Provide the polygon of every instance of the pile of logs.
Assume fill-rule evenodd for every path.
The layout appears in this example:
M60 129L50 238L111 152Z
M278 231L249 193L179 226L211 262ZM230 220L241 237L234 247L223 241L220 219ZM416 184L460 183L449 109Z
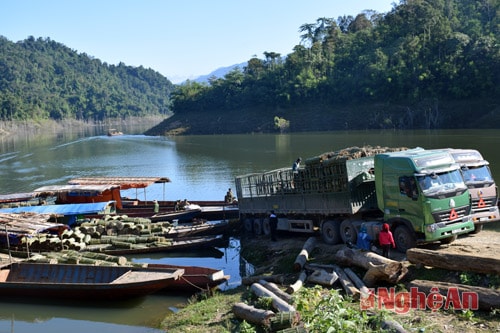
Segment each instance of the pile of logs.
M271 332L277 332L273 326L279 320L281 330L285 324L296 332L301 332L300 314L295 309L292 303L292 295L306 284L317 284L331 288L338 282L349 296L359 300L362 293L369 294L369 288L380 282L398 283L404 277L408 271L407 267L400 263L370 252L346 248L337 252L335 259L337 264L321 265L308 263L310 253L315 249L318 240L314 237L310 237L304 244L293 265L293 269L298 273L298 278L294 283L285 287L285 292L274 283L283 283L283 277L278 275L251 277L243 279L242 284L250 286L251 291L258 297L269 297L274 311L259 309L244 303L236 303L233 307L233 313L239 318L251 323L268 327ZM339 265L362 267L368 271L362 279L350 268ZM386 322L385 325L390 329L395 329L399 332L405 332L396 322Z
M93 219L80 225L71 230L65 230L61 235L43 234L38 234L32 237L25 237L21 240L22 248L30 252L55 252L63 250L75 250L79 251L87 249L89 245L96 245L109 244L116 248L130 248L137 244L142 244L148 246L156 246L156 244L160 244L164 246L170 243L167 238L161 236L175 226L168 222L163 222L151 223L151 220L146 218L131 218L125 216L107 216L102 219Z

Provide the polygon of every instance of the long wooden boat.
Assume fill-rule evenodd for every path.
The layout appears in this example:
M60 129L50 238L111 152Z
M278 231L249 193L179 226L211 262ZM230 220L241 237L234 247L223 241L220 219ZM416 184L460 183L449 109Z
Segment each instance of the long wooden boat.
M159 291L181 277L184 271L176 268L162 271L153 271L145 269L133 269L123 266L102 266L34 263L19 262L10 264L0 270L0 292L1 296L18 297L37 297L83 299L91 299L97 301L107 301L144 296Z
M223 270L206 267L196 266L185 266L166 264L154 264L150 263L145 266L148 270L154 271L158 271L178 269L182 269L184 273L180 278L174 281L161 291L170 291L186 293L190 293L213 289L214 288L226 282L230 279L230 275L225 275Z
M198 236L217 235L225 232L229 225L229 222L225 220L219 221L205 221L199 224L195 223L186 223L180 224L172 227L166 232L160 235L167 238L177 238Z
M187 209L175 211L171 211L159 213L153 215L148 218L153 222L173 221L176 220L180 223L184 223L192 221L196 217L200 214L202 208L195 208L191 209ZM131 218L129 213L123 213Z
M87 251L103 253L113 255L123 255L134 254L149 253L168 252L186 249L194 249L218 247L222 247L226 245L227 241L225 238L220 235L208 235L210 236L186 237L177 238L170 239L164 243L144 244L139 244L121 243L115 242L110 244L90 245L86 247Z

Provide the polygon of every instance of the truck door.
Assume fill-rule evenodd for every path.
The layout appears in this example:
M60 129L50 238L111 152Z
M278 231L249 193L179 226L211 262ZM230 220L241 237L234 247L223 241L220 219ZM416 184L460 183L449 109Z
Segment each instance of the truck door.
M411 221L415 221L415 217L416 218L421 221L422 215L421 205L419 201L419 195L420 195L415 178L412 176L399 176L399 182L400 194L398 202L399 213L401 217L403 217Z

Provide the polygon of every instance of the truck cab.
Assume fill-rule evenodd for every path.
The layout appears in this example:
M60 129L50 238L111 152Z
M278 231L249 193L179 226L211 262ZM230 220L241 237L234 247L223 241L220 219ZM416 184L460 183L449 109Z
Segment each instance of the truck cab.
M454 241L458 235L470 232L474 229L474 225L470 217L471 205L468 189L464 182L460 171L460 167L454 160L450 153L443 151L431 151L418 148L409 150L375 155L375 182L378 208L384 213L384 221L390 224L398 250L404 252L420 243L425 243L439 241L443 243L448 243Z
M497 204L498 200L498 190L489 168L489 162L483 159L483 157L477 150L469 149L450 149L449 151L453 157L456 163L460 165L464 181L468 188L471 197L472 207L471 217L475 227L473 233L477 233L481 231L484 224L500 220L500 215L499 208Z

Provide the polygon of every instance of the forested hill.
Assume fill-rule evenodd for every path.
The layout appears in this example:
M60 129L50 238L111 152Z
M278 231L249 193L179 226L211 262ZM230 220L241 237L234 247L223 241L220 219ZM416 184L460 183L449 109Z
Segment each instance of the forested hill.
M182 133L230 133L287 130L291 131L374 128L437 128L498 127L500 123L500 0L403 0L389 12L382 14L366 11L354 17L329 18L327 14L313 23L304 24L299 28L302 41L291 54L283 55L273 52L264 52L265 59L251 58L245 68L232 70L223 78L212 78L208 84L189 82L178 87L172 95L174 116L153 129L147 134Z
M127 66L121 63L117 65L109 65L87 55L78 53L62 44L48 39L29 37L23 41L15 43L0 35L0 120L51 119L75 119L87 121L100 121L110 118L124 118L130 116L141 116L166 114L170 112L170 95L174 86L168 79L151 69Z

